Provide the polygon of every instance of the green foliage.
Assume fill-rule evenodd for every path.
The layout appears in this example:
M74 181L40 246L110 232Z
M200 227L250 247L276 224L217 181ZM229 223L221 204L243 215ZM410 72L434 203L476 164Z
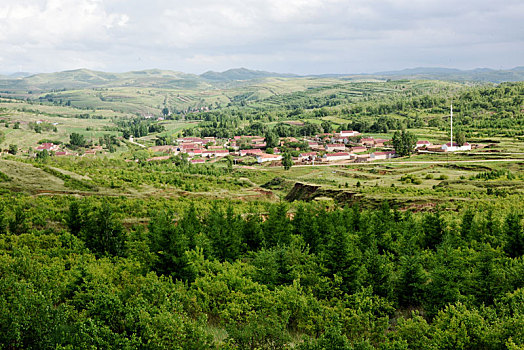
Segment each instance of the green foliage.
M291 156L292 155L288 152L285 152L282 158L282 164L285 170L289 170L292 167L293 163Z
M429 167L387 165L371 173L366 166L336 169L345 177L321 178L331 170L295 168L293 175L278 168L252 171L233 166L233 159L194 167L183 155L161 162L145 162L149 155L130 151L125 157L141 159L141 163L127 162L116 155L91 159L50 157L47 151L37 153L38 162L10 156L4 163L7 183L2 183L0 214L0 347L43 349L125 348L132 349L285 349L441 349L516 349L524 346L524 279L522 201L519 164L489 165L493 171L461 165L459 173L485 171L468 182L436 164ZM381 83L342 82L337 86L324 85L262 99L256 92L234 91L230 107L200 113L179 110L189 120L199 120L199 126L186 133L230 137L238 133L265 136L269 146L281 137L295 137L342 129L381 133L415 127L448 127L444 121L450 94L456 97L457 124L470 138L485 135L522 135L522 83L467 87L433 82L392 81ZM338 186L355 184L361 194L347 199L361 204L342 208L342 202L274 203L275 196L253 196L255 186L285 173L286 183L296 179ZM22 166L36 166L60 180L82 200L65 195L40 195L41 186L29 195L23 193L24 178L14 176ZM155 120L114 118L114 127L128 136L142 136L163 131ZM369 180L380 182L384 171L407 183L419 183L424 175L446 180L433 190L425 183L418 186L368 186ZM118 145L112 134L98 134L98 143L109 149ZM172 101L154 88L151 93L165 99L154 102L158 113ZM99 102L109 103L114 97L106 90L97 92ZM148 139L168 144L172 131ZM277 196L287 190L285 183L271 188ZM50 99L77 92L63 91L50 94ZM79 101L72 96L64 97L73 106ZM441 203L436 209L425 205L428 201ZM407 132L395 133L402 144ZM301 142L289 146L308 148Z
M64 143L63 142L59 140L47 139L42 139L37 142L38 144L47 143L52 143L56 145L60 145Z
M466 137L465 133L461 130L458 130L455 135L455 141L458 145L459 146L463 146L466 141Z
M27 219L27 214L25 208L20 205L15 207L13 215L8 222L9 232L18 235L25 233L29 230L29 227Z
M179 225L175 226L172 214L162 211L154 214L149 225L149 249L156 259L152 263L154 270L161 274L167 275L171 275L178 279L188 280L192 278L187 257L185 253L189 248L189 239L187 234L181 229Z
M84 136L78 133L73 133L71 134L70 135L70 140L69 144L73 147L84 147L86 146L87 142L84 137Z
M79 224L77 218L71 219L70 228L77 230L77 225L81 226L78 234L83 240L88 248L97 256L123 256L125 252L126 231L120 221L116 218L112 206L105 200L101 205L91 206L87 206L82 213L83 217Z
M178 202L177 211L169 211L161 205L150 212L149 225L125 229L121 223L123 213L132 213L138 203L124 198L104 199L93 197L78 199L67 197L27 199L5 199L2 214L4 225L0 235L0 342L12 347L43 348L97 346L107 348L241 348L284 349L300 336L306 338L298 347L304 349L337 348L499 348L508 344L520 347L524 342L521 287L524 265L515 248L522 231L522 217L509 209L499 213L462 211L450 215L440 210L430 213L399 213L384 202L378 210L363 210L355 206L342 209L302 203L290 218L290 207L282 203L266 205L269 214L259 215L255 206L243 209L219 202L203 207L192 202ZM66 228L56 231L44 224L51 219ZM504 224L498 225L497 216L503 217ZM147 215L147 209L133 215ZM405 310L418 310L410 316ZM219 337L212 329L223 331Z
M412 133L403 129L401 132L396 131L393 136L392 141L393 146L397 155L400 156L407 156L411 155L414 151L417 141L417 137Z
M0 172L0 181L5 182L9 181L12 179L9 176L2 172Z
M90 182L86 180L82 180L75 178L56 169L37 163L35 166L50 174L63 180L66 186L79 190L97 191L97 187ZM37 154L37 159L44 162L47 160L46 153L42 153L48 151L44 150ZM44 154L40 157L38 157L39 154Z
M403 175L400 179L400 181L407 183L417 184L418 185L422 183L422 180L414 175L412 174L405 174L407 175Z
M470 177L471 180L477 179L486 180L494 180L502 178L507 178L505 179L511 180L515 179L515 175L513 175L509 170L505 170L499 169L501 170L492 170L488 172L481 172L475 175Z
M18 146L14 144L10 144L8 149L8 153L13 154L11 155L16 155L18 151Z
M157 133L165 131L165 127L157 122L156 120L148 119L135 118L131 120L127 119L117 121L117 125L118 125L123 134L124 139L129 139L130 135L136 138L146 136L151 133Z
M522 214L512 212L507 215L504 222L504 232L507 238L507 243L505 247L505 250L509 256L516 258L524 255L524 231L523 218Z
M279 146L279 142L280 143L278 135L273 131L268 131L265 136L266 147L269 148L273 148Z
M49 160L50 155L48 151L44 149L45 150L40 151L36 153L36 160L43 163L47 162L48 158Z

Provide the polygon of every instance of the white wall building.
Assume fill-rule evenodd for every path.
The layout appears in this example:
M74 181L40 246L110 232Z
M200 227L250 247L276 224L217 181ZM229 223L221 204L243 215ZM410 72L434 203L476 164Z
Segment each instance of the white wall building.
M352 154L345 152L339 152L335 153L328 153L323 156L323 160L328 161L344 160L348 160L352 158Z
M343 131L342 131L339 133L341 137L352 137L360 135L360 132L356 131L348 130L350 131L347 130Z
M447 144L442 145L442 149L446 152L463 151L467 151L471 150L471 145L468 143L467 142L460 146L455 142L454 141L452 145L451 142L445 143Z
M282 157L281 155L263 154L261 155L257 155L257 162L259 163L275 161L278 161L282 159Z

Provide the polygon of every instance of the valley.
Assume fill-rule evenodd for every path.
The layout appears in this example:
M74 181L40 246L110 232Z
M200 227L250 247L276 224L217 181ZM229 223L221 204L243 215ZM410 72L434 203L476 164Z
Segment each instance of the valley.
M196 75L157 70L117 73L78 70L0 81L0 348L259 349L352 349L489 348L516 349L524 344L524 278L524 82L488 82L486 77L509 75L485 71L485 79L467 80L471 73L449 72L440 80L430 72L406 72L369 76L295 76L240 69ZM453 103L453 125L449 116Z

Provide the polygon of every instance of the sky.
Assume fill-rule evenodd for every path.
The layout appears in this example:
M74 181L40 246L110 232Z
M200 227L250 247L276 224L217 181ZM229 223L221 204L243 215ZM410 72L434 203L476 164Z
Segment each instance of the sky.
M368 73L418 67L440 67L470 69L481 67L507 69L524 65L524 0L203 0L0 0L0 72L50 72L82 68L114 72L157 68L199 74L209 70L220 71L239 67L283 73L307 74L348 73Z

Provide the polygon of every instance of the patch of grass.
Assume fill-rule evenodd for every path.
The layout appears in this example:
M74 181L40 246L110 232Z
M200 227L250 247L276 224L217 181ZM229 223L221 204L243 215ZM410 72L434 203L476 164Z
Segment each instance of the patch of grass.
M0 171L0 181L4 182L11 181L11 178L7 175L4 173Z
M52 175L63 180L66 187L78 190L98 191L98 188L94 185L86 181L77 179L72 177L57 170L46 166L42 164L36 164L35 166Z

